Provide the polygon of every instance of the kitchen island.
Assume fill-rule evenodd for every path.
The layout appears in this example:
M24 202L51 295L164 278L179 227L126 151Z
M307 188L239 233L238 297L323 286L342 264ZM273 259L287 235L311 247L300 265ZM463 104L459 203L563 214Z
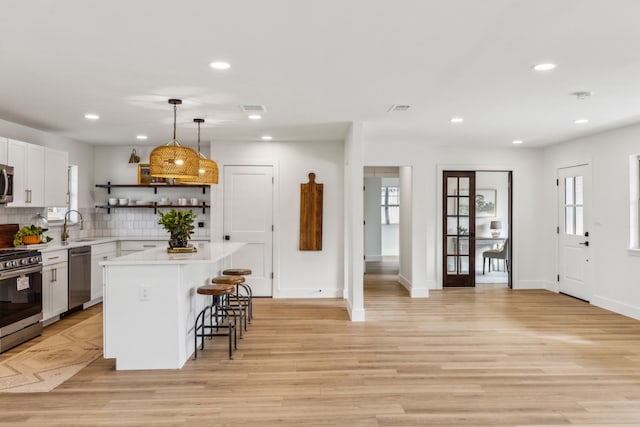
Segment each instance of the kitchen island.
M206 284L223 269L230 267L228 258L245 244L227 242L223 243L196 243L197 253L169 254L163 246L101 262L104 276L104 300L103 304L104 328L104 358L116 358L116 370L180 369L194 351L193 325L197 314L210 300L195 292L198 287Z

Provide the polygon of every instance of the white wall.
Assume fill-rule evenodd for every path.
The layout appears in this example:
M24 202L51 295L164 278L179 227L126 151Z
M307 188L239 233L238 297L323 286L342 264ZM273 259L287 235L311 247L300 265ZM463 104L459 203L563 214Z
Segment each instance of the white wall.
M513 203L514 288L545 288L545 276L539 262L544 255L544 245L540 238L542 195L544 187L542 183L543 153L542 149L528 149L523 147L495 148L458 147L430 145L424 141L366 141L364 153L366 165L412 165L413 177L412 201L413 205L412 232L412 266L411 289L441 288L442 252L441 230L442 186L441 171L445 169L476 170L513 170L514 199ZM401 231L401 261L404 256L402 252L403 244ZM404 198L401 202L404 209Z
M408 289L410 293L414 290L412 286L413 280L413 273L412 271L415 260L413 256L413 247L414 243L413 228L414 207L413 202L413 172L410 166L399 167L400 183L400 218L399 241L399 282ZM423 294L428 292L425 284ZM422 261L421 265L426 265Z
M364 177L364 227L365 261L380 261L382 257L381 210L380 205L381 183L382 179L377 177Z
M592 182L591 221L584 227L590 233L590 263L593 273L594 292L590 303L640 320L640 258L629 253L630 213L629 156L640 153L640 125L635 125L549 147L544 150L544 178L545 195L541 235L544 245L545 280L549 289L557 289L557 240L556 229L558 225L556 176L558 168L587 163L591 165Z
M324 142L215 142L212 158L217 162L222 174L224 165L257 165L274 164L275 185L274 216L275 232L274 236L275 266L274 295L281 298L294 297L343 297L344 268L343 231L344 194L343 187L343 141ZM323 249L319 251L299 251L300 184L307 182L310 171L316 173L316 182L323 184ZM212 234L213 241L222 237L222 197L224 189L224 181L219 186Z

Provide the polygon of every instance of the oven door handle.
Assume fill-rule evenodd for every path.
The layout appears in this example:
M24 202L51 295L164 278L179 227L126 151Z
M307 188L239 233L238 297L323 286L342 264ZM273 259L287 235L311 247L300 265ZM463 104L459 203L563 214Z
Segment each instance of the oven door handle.
M17 277L21 275L25 275L42 271L42 265L37 265L35 266L12 270L4 271L0 272L0 280L4 280L4 279Z
M5 200L9 190L9 185L8 174L6 168L2 168L2 171L1 171L4 182L4 190L1 196L0 197L1 200Z

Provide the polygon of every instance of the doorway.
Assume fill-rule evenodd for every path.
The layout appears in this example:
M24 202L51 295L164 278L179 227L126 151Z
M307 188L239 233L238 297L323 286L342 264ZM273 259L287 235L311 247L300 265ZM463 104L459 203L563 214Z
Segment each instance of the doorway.
M398 167L364 167L364 227L365 273L372 274L384 272L384 274L399 274L400 210L400 179Z
M512 225L512 171L489 170L465 170L461 171L443 170L442 191L442 287L463 287L488 286L511 287L512 281Z

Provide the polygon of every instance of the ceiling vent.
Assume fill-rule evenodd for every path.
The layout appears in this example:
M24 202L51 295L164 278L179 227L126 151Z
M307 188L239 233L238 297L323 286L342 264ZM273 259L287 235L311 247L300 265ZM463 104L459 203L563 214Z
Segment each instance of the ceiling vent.
M263 105L241 105L240 107L244 113L253 113L266 112L266 107Z
M388 112L402 112L407 111L410 107L410 105L394 104L388 109Z
M585 100L592 96L592 92L586 91L579 91L577 92L573 92L571 95L575 96L577 100Z

